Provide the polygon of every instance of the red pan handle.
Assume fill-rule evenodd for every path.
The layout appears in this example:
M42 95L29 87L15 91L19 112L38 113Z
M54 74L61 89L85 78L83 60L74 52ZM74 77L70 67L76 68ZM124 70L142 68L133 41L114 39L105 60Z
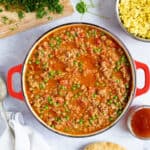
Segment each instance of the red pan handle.
M9 95L22 101L24 100L24 97L22 91L18 92L16 92L13 88L13 84L12 80L13 76L15 73L20 73L21 75L22 68L22 64L15 66L8 71L7 79L7 83L8 91ZM141 88L137 88L136 91L136 96L139 96L145 93L149 90L150 84L150 72L148 66L146 64L136 61L135 60L136 69L143 69L143 70L145 74L145 82L144 87L140 89Z
M144 87L140 89L141 88L137 88L136 91L136 96L139 96L145 93L149 90L150 86L150 73L149 68L146 64L136 61L135 60L136 69L142 69L144 72L145 76L145 80Z
M24 97L22 91L18 92L15 91L13 87L13 81L12 83L13 75L16 73L20 73L21 75L22 69L22 64L15 66L11 68L8 72L7 77L7 83L8 91L9 95L22 101L24 100Z

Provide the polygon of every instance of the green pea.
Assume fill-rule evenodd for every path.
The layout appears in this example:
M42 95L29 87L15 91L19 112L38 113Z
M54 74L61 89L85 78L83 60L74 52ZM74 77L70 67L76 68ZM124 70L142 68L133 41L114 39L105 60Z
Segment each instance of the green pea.
M117 116L120 116L122 114L122 110L118 109L117 112Z
M107 100L107 104L110 105L114 102L110 99L111 100Z
M73 84L72 86L72 90L74 90L79 89L81 85L78 83L77 84Z
M54 104L53 100L49 95L47 99L49 104L52 105Z
M68 121L70 117L68 115L64 117L66 118L65 119Z
M49 109L48 105L45 105L44 108L44 110L48 110Z
M111 117L109 117L109 121L112 122L114 119Z
M95 93L91 96L94 98L98 97L97 96L97 93Z
M78 123L81 125L83 124L84 120L81 118Z
M92 51L95 53L99 53L103 50L100 48L96 48Z
M56 117L55 120L57 122L61 122L62 121L60 117Z
M118 99L118 96L116 95L112 98L114 99Z
M40 64L40 60L36 60L36 62L35 62L37 65Z
M44 83L40 83L39 86L39 88L42 89L40 90L45 89L45 84Z

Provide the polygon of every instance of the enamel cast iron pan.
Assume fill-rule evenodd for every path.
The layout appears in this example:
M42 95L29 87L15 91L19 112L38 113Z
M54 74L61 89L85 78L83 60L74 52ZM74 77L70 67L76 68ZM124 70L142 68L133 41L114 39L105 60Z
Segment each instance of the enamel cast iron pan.
M50 30L40 37L33 45L29 51L23 64L19 64L19 65L13 67L8 71L7 80L8 91L10 95L11 96L25 102L33 115L37 120L50 130L63 135L75 137L84 137L94 135L102 132L105 131L111 127L119 121L120 119L127 111L134 97L139 96L145 93L149 90L150 84L150 72L148 66L145 64L134 60L131 56L128 50L124 44L113 34L109 31L99 26L93 24L85 23L68 23L70 24L66 24L58 26ZM132 87L128 102L121 115L110 125L105 128L98 131L93 132L93 133L81 135L74 135L63 133L54 129L50 127L43 121L40 118L34 111L29 102L26 95L24 79L24 74L27 62L30 55L34 49L36 45L50 33L53 32L58 29L61 28L68 26L81 25L79 24L93 26L100 29L102 31L109 35L122 47L128 58L130 63L131 68L132 80ZM138 69L142 69L144 72L145 78L144 87L140 89L138 87L137 89L136 80L136 70ZM21 82L22 88L20 92L16 92L13 87L13 81L12 83L13 75L17 73L19 73L21 76Z

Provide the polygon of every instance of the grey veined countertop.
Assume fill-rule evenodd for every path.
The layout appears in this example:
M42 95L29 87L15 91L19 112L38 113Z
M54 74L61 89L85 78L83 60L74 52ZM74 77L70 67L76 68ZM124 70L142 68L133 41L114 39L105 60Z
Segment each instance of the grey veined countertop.
M130 37L123 31L119 25L115 16L115 0L95 0L96 8L91 8L90 11L100 15L110 17L107 19L101 18L88 13L82 16L76 12L71 16L60 19L39 27L2 39L0 39L0 74L6 79L8 69L16 65L23 63L25 57L33 43L45 32L54 27L61 24L71 22L88 22L93 23L99 25L108 29L113 33L117 35L125 44L129 50L133 58L150 66L150 43L141 42ZM97 141L110 141L118 143L124 146L129 150L150 150L150 141L144 141L137 139L131 135L126 127L126 123L124 117L113 127L107 131L101 134L90 137L82 138L74 138L62 136L52 132L47 129L38 122L34 118L28 109L24 102L22 102L9 96L5 100L5 108L9 111L16 111L23 112L26 124L33 127L41 133L43 137L49 144L52 150L59 150L61 147L61 150L81 150L85 144ZM132 105L141 105L143 104L150 105L150 90L147 93L140 96L134 98ZM142 87L144 83L144 75L142 70L136 71L137 75L137 86ZM19 91L21 88L20 75L16 74L13 79L14 84L14 88ZM79 1L75 0L72 0L72 4L74 5Z

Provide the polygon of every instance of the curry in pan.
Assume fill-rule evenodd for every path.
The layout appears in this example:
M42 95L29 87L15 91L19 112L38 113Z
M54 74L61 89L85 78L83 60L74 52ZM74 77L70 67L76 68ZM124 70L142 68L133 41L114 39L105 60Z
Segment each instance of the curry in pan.
M25 72L25 85L27 97L31 106L40 119L46 123L49 127L54 129L54 130L73 135L79 135L96 132L108 126L118 118L124 109L128 101L132 84L131 66L125 53L121 46L107 34L97 27L89 25L78 25L66 26L50 32L34 48L30 56L29 56Z

